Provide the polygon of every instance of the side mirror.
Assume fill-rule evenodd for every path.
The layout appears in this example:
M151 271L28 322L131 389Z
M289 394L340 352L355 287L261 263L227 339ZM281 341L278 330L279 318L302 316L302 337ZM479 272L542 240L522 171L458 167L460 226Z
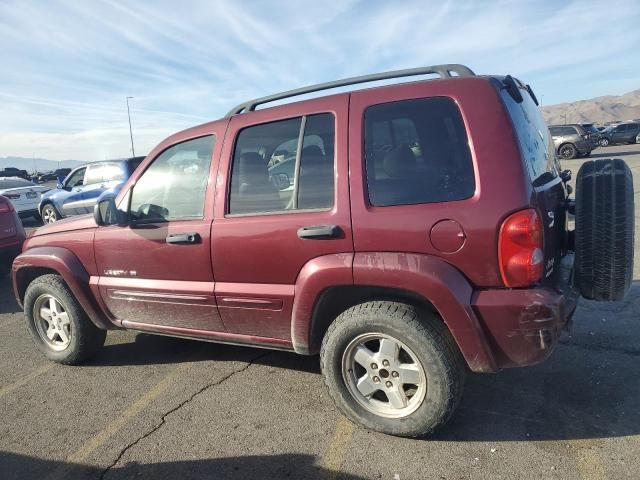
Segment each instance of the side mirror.
M125 225L125 214L116 208L115 198L111 197L106 197L98 202L95 206L93 214L95 222L98 226L117 225Z
M570 181L572 177L572 171L567 169L560 172L560 177L564 183L566 183Z
M61 180L58 180L56 187L58 189L64 189L64 186Z

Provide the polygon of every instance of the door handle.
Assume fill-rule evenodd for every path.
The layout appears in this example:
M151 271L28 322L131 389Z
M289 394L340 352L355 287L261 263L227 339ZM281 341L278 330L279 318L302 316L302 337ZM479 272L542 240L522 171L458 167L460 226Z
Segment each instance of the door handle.
M300 239L331 239L340 238L343 236L343 232L341 228L337 225L317 225L315 226L309 226L298 229L297 234Z
M201 239L200 235L195 232L190 232L186 233L182 233L174 234L167 235L166 239L166 243L171 244L193 244L200 243Z

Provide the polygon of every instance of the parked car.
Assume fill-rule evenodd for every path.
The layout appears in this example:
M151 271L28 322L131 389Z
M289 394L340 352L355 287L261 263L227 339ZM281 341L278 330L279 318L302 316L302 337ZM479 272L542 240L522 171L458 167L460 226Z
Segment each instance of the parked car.
M586 161L577 175L575 204L566 194L571 172L561 169L532 88L509 76L478 76L462 65L441 65L335 81L248 101L232 109L226 117L173 134L154 149L116 195L107 195L95 206L93 214L37 228L13 265L13 287L36 345L53 362L79 364L102 349L108 329L116 328L320 355L320 365L329 393L345 416L372 430L411 437L429 434L448 420L461 399L466 371L486 372L538 363L551 354L563 329L568 328L580 294L594 300L620 300L626 295L633 275L634 199L630 168L621 160ZM256 110L256 106L334 87L433 73L441 78L396 84L320 97ZM274 173L281 181L274 181L268 170L295 153L295 168ZM575 213L575 230L568 230L567 212Z
M37 177L37 181L40 183L51 181L57 181L66 178L71 171L71 168L62 168L51 172L39 174Z
M106 192L116 193L145 157L134 157L126 159L94 162L77 168L70 172L67 176L57 187L44 194L38 208L39 213L44 223L52 223L69 216L91 213L99 197Z
M4 276L8 270L16 256L21 252L22 244L25 238L25 232L17 212L14 206L10 200L0 195L0 276Z
M552 137L556 153L564 160L568 160L580 157L588 157L591 153L598 146L597 137L593 136L580 125L576 124L569 124L565 125L553 125L549 127L550 132Z
M32 182L18 177L0 177L0 194L10 200L21 218L33 217L39 220L40 218L38 208L43 193L47 191L46 187L36 185Z
M611 127L601 132L601 137L599 141L600 146L607 147L605 146L616 144L625 144L623 143L631 144L636 143L636 138L640 131L640 123L632 122L620 124L614 127Z
M8 167L0 171L0 177L16 177L21 178L27 180L31 180L30 176L26 170L20 169L13 167Z

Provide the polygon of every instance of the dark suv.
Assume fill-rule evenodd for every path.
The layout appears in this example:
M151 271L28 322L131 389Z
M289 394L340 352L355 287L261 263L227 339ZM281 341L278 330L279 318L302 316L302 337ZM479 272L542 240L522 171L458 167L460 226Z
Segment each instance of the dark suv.
M614 144L632 144L636 143L636 139L640 131L640 123L634 122L630 122L624 123L606 129L601 132L599 142L600 146L606 146Z
M588 157L594 149L598 147L599 135L590 132L580 125L576 124L571 124L567 125L553 125L549 127L556 153L563 159L568 160L580 157Z
M495 372L504 368L534 364L548 357L572 317L579 295L598 300L621 300L630 286L633 254L633 191L630 171L622 160L587 161L578 174L576 202L566 196L570 171L561 171L550 136L530 87L509 76L478 76L462 65L443 65L342 80L257 99L237 106L224 118L174 134L154 148L116 196L100 200L92 214L39 228L26 242L11 271L16 297L24 307L27 325L38 348L53 361L77 365L101 349L108 329L118 328L218 342L249 345L319 356L329 393L343 413L366 428L403 436L423 436L448 420L461 398L466 372ZM333 95L256 110L257 106L302 94L369 81L435 73L442 77ZM575 213L576 231L568 231L567 212Z

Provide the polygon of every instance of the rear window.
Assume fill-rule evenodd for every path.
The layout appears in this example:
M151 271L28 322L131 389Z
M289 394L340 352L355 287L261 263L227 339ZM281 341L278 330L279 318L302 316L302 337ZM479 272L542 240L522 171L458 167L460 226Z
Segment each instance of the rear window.
M500 93L511 119L519 143L521 154L525 162L531 180L534 185L541 185L558 176L558 165L549 129L546 124L539 109L525 89L521 89L523 99L522 103L517 103L503 87ZM568 128L574 135L576 130L572 127L552 127L555 128Z
M32 182L19 178L5 178L0 180L0 190L15 188L19 188L33 186L35 185Z
M365 113L365 159L370 203L375 206L386 206L431 203L458 200L471 197L475 190L474 172L465 128L459 109L451 98L437 97L435 98L408 100L376 105L368 108Z

